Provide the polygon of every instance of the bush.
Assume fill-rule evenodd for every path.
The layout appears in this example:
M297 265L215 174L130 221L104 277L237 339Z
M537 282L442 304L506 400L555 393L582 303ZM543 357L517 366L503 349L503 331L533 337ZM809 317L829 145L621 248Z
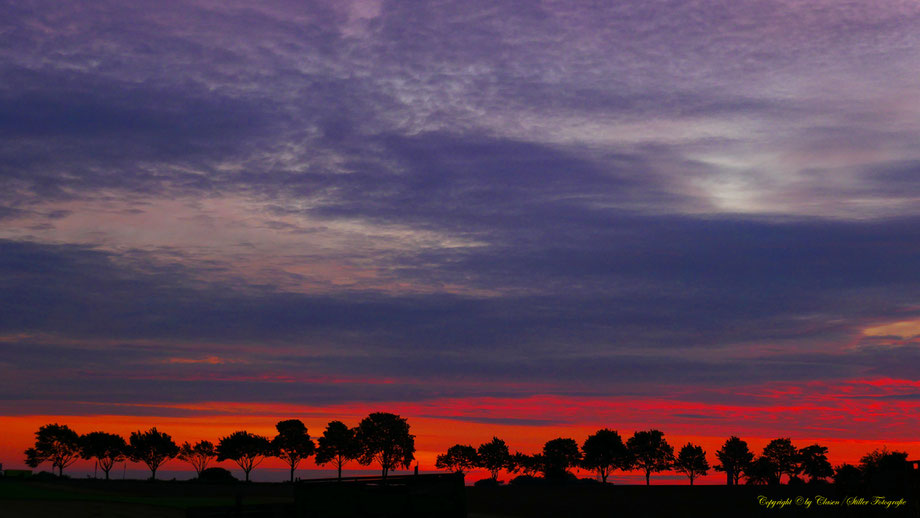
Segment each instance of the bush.
M220 467L214 467L203 470L197 480L204 482L217 483L231 483L238 482L238 479L234 477L230 471Z

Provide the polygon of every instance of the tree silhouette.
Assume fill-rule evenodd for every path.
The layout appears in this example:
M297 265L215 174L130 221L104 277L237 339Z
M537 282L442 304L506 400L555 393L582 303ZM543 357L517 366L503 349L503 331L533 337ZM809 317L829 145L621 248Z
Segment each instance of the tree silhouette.
M34 447L25 450L26 459L25 463L35 469L42 463L50 460L53 468L58 468L59 476L63 474L63 470L77 460L81 451L80 438L78 434L67 426L55 423L43 426L35 433L36 439Z
M198 478L201 478L202 473L207 467L210 462L217 454L214 446L210 441L202 440L192 446L188 441L184 442L180 448L177 458L192 465L196 471Z
M749 450L746 442L735 436L731 436L715 454L721 464L714 467L715 470L726 472L728 477L729 485L738 485L741 476L747 470L754 458L754 454Z
M567 476L569 467L577 466L581 458L581 453L575 440L570 438L556 438L545 443L543 450L543 470L546 478L564 479Z
M159 432L154 427L145 432L136 431L131 434L129 441L129 457L132 461L145 463L151 471L151 479L156 480L156 472L160 465L172 458L176 457L179 452L179 448L168 434Z
M631 463L629 452L618 433L605 428L588 437L582 447L583 454L582 467L589 470L597 472L604 484L611 472L616 469L628 469Z
M127 443L121 436L104 432L98 431L87 434L80 437L81 450L80 456L84 459L88 460L93 458L97 459L98 466L104 471L106 480L110 480L110 472L116 463L126 460L127 449Z
M827 458L828 448L817 444L814 444L800 449L798 453L798 459L800 464L801 472L809 477L810 481L822 480L832 476L834 472L833 468Z
M220 439L216 449L218 462L229 459L235 461L244 472L246 482L250 482L250 473L267 456L272 454L271 443L267 437L250 433L246 431L238 431Z
M528 455L520 452L515 452L511 457L509 464L509 469L516 474L520 470L524 475L532 477L543 471L543 455L541 454Z
M863 481L863 472L857 467L849 463L845 463L834 468L833 483L841 492L852 492L861 486Z
M368 465L375 461L380 464L382 471L382 477L385 479L390 471L400 466L407 470L414 458L415 447L413 435L409 433L410 427L406 419L391 413L376 412L369 415L360 422L356 434L356 438L360 448L361 454L358 460L363 465Z
M340 421L330 421L319 440L315 460L317 464L324 465L330 462L336 464L339 480L342 476L342 469L347 461L356 459L361 454L356 439L356 429L349 428Z
M650 473L668 470L674 460L673 449L664 438L663 432L654 429L647 431L637 431L627 442L627 447L634 461L634 468L645 471L646 484L650 485Z
M860 460L860 467L865 481L872 490L900 490L904 488L909 472L909 465L907 461L908 453L900 451L889 451L886 446L866 454Z
M771 441L763 450L762 456L772 462L776 469L776 475L777 481L781 482L783 473L791 477L799 473L799 461L798 451L793 445L790 438L779 438Z
M769 458L761 456L754 460L745 468L744 475L747 479L747 483L751 485L775 485L779 484L778 471L778 466Z
M676 471L681 472L687 475L690 481L690 485L692 486L697 476L705 476L709 469L709 465L702 447L688 442L679 452L674 465Z
M492 441L480 445L477 451L479 461L478 466L490 472L492 480L497 480L498 475L500 470L510 468L511 460L509 449L504 441L494 436Z
M478 454L476 448L470 445L463 445L457 444L448 448L445 454L438 455L436 459L436 468L449 470L457 473L464 474L478 465Z
M295 470L301 461L312 455L315 451L315 445L308 433L307 427L298 419L280 421L276 424L277 434L270 442L275 455L287 463L290 468L290 481L293 482Z

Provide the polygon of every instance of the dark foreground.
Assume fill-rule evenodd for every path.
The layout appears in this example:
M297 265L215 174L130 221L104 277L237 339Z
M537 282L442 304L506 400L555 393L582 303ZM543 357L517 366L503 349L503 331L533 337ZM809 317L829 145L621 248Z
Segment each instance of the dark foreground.
M467 516L471 518L614 517L904 517L920 517L920 494L841 495L828 485L820 488L694 486L606 486L594 485L499 487L466 487L451 485L446 492L430 481L418 486L394 484L395 489L382 487L366 481L348 486L315 483L299 494L290 484L204 484L189 482L167 482L79 480L36 481L0 479L0 517L133 518L292 518L416 516L435 517Z

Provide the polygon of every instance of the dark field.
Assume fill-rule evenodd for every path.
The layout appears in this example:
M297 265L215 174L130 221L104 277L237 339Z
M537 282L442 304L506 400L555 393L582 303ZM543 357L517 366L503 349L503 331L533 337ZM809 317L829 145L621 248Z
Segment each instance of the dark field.
M888 501L906 500L906 504L885 506L884 502L868 496L861 502L846 502L848 495L839 495L830 487L820 488L694 486L588 486L507 487L465 487L466 509L470 518L553 517L764 517L903 517L920 517L917 495L884 495ZM188 482L169 482L78 480L48 481L0 480L0 517L147 518L214 518L228 516L278 518L297 516L292 489L289 484L203 484ZM355 515L324 512L323 516L404 516L404 513L374 511L375 505L363 505L363 513ZM329 492L327 500L320 508L329 509L336 492ZM771 509L759 501L761 496L777 502ZM440 516L440 513L420 511L416 516ZM828 498L821 506L819 497ZM319 501L324 498L321 494L314 497Z

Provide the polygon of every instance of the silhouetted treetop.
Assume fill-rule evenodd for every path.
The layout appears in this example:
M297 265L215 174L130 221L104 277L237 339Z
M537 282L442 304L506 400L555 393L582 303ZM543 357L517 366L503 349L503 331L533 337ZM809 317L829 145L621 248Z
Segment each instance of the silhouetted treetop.
M790 438L779 438L771 441L763 450L762 457L768 459L775 467L777 480L781 482L782 475L785 474L792 477L799 473L799 460L798 451L792 443Z
M695 479L699 476L705 476L709 469L709 465L705 456L705 452L701 446L695 445L688 442L679 452L674 464L675 470L688 476L691 485L693 485Z
M547 479L563 479L567 476L569 467L576 467L581 459L581 453L575 440L570 438L557 438L546 442L543 448L543 468L544 474Z
M582 463L583 468L597 472L603 483L607 483L607 478L614 469L629 469L631 462L630 454L618 432L610 430L605 428L588 437L582 447L583 454Z
M343 466L350 460L358 458L361 453L356 437L357 430L349 427L340 421L330 421L319 440L315 460L317 464L323 465L331 462L336 465L339 479L341 479Z
M276 425L278 433L271 441L273 453L288 464L290 468L290 481L294 482L294 472L301 461L312 455L315 451L315 446L308 433L307 427L299 419L279 421Z
M505 442L501 438L493 437L492 441L480 445L477 451L479 462L478 466L489 471L493 480L496 480L501 469L510 469L511 459L509 449Z
M207 440L203 440L193 445L186 441L183 443L177 456L179 459L192 465L195 470L199 479L203 473L207 469L208 465L213 458L217 456L216 450L213 444Z
M216 449L218 461L233 460L244 471L245 481L249 482L251 471L263 461L265 457L272 454L271 443L267 437L250 433L246 431L236 431L226 437L221 438Z
M822 480L832 476L834 472L833 468L827 458L828 448L817 444L814 444L800 449L798 453L798 458L800 470L804 475L808 476L811 481Z
M636 431L627 443L627 447L631 454L634 468L645 471L646 485L650 485L650 473L668 470L671 466L674 459L673 449L664 438L664 433L655 429L646 431Z
M145 432L136 431L131 434L129 441L129 457L132 461L145 463L151 471L151 478L155 480L157 469L166 461L177 456L179 448L168 434L160 432L154 427Z
M478 465L479 460L477 450L473 446L456 444L448 448L447 453L438 455L436 459L436 468L449 470L457 473L464 474Z
M369 415L360 422L357 429L356 438L360 448L359 462L364 465L368 465L376 461L381 466L383 479L391 470L401 467L407 470L414 458L415 447L414 436L408 432L410 428L407 420L391 413L376 412Z
M746 441L744 441L735 436L731 436L715 454L721 465L714 466L714 470L726 472L730 485L737 485L742 475L748 468L753 460L754 455L749 449Z
M80 437L81 451L81 458L88 460L96 457L99 466L104 472L106 481L110 479L110 472L116 463L126 460L128 447L126 441L121 436L104 432L98 431L86 434Z
M55 423L41 426L35 434L36 438L34 447L25 450L26 459L24 463L34 468L46 461L51 461L53 468L58 468L59 475L63 475L63 470L78 459L81 449L80 438L78 434L67 426Z

